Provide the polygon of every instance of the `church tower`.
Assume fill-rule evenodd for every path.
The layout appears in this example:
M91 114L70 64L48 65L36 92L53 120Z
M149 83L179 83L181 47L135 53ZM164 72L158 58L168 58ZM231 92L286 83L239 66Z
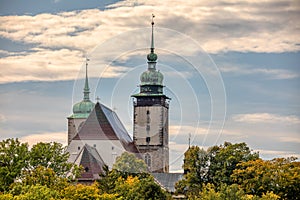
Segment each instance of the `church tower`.
M73 105L73 113L70 117L66 118L68 119L68 146L75 135L76 135L80 128L84 123L88 117L90 113L94 108L95 104L91 101L90 102L89 93L90 93L88 79L88 73L87 69L88 63L88 59L86 59L86 73L84 86L83 93L83 100Z
M163 93L163 76L161 72L156 69L156 64L157 56L154 52L154 39L153 28L154 24L153 20L154 16L153 14L152 19L151 45L150 52L147 56L148 64L148 69L140 75L140 92L131 96L134 97L134 111L133 138L134 142L144 159L148 167L151 172L169 172L169 155L168 132L168 122L169 124L168 115L169 104L168 102L170 98Z

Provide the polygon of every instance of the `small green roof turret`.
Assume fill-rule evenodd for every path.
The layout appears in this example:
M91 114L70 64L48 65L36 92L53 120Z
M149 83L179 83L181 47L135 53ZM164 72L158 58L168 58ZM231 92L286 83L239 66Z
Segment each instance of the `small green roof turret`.
M86 59L86 71L85 82L83 91L84 97L82 101L75 104L74 103L73 110L73 115L70 117L77 118L86 118L88 117L90 113L93 109L95 105L91 100L90 102L89 93L90 93L88 81L88 73L87 68L89 59Z

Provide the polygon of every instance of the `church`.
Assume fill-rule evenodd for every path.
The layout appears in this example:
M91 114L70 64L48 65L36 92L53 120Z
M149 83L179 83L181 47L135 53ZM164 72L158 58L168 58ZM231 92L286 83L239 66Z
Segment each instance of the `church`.
M68 146L67 150L70 155L69 162L84 166L84 171L82 175L78 180L80 182L90 182L100 178L98 174L102 172L103 165L107 165L111 169L117 157L126 151L134 154L138 157L143 159L151 172L155 178L160 179L167 184L174 184L178 179L182 177L182 174L169 174L169 106L170 98L165 95L163 91L163 75L160 71L156 69L157 59L157 55L154 51L154 38L153 29L154 23L152 17L151 45L150 52L147 56L148 69L140 75L140 88L139 93L131 95L134 99L133 106L133 138L131 138L124 126L118 117L116 112L99 102L93 103L90 99L89 95L90 93L88 79L88 72L87 68L88 64L86 61L86 73L83 94L83 100L73 105L73 113L68 118Z

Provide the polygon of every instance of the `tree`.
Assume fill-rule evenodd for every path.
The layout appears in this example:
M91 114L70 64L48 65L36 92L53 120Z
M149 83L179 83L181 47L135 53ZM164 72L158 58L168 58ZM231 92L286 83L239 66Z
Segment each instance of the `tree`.
M207 150L209 155L209 161L210 163L208 173L208 182L212 183L217 186L220 186L221 184L225 184L229 185L233 183L230 177L236 167L238 163L246 162L250 160L255 160L259 158L258 153L252 152L246 143L242 143L232 144L228 142L225 142L224 145L216 146L211 147Z
M69 176L73 178L79 175L81 169L77 165L73 164L67 162L69 155L61 144L54 142L49 143L45 143L41 142L33 146L29 152L27 143L20 143L18 139L7 139L0 142L0 191L7 191L12 183L17 179L21 181L26 181L33 174L33 179L38 180L37 175L41 175L41 172L51 174L47 173L51 171L57 176L65 178ZM40 178L39 181L43 181Z
M207 153L204 149L200 149L198 146L192 146L185 152L184 157L184 162L183 167L185 174L183 180L179 181L176 185L176 188L178 192L183 193L191 193L198 194L201 190L203 183L207 183L207 178L208 164L209 158Z
M27 167L28 166L28 162L27 162L29 157L28 148L28 144L26 143L22 143L17 139L7 139L0 142L0 191L4 191L8 190L9 186L13 183L15 179L19 177L23 169Z
M28 186L23 186L22 193L14 196L13 200L50 200L59 199L60 196L58 191L57 190L53 190L47 187L48 186L34 185L30 185L32 186L26 185Z
M166 199L167 197L166 192L163 191L158 184L155 183L154 179L147 171L147 167L143 160L139 159L132 154L124 152L121 156L117 158L116 162L113 166L113 168L111 171L106 165L103 169L104 173L99 175L102 177L97 181L99 190L101 195L105 195L109 194L111 195L116 195L111 198L130 199Z
M155 183L153 177L150 176L146 178L139 179L138 177L129 176L126 178L119 177L117 182L116 185L115 191L118 195L120 197L125 200L130 200L134 199L139 200L162 200L167 199L166 193L160 188L160 186Z
M142 160L137 158L134 154L126 152L125 152L120 155L122 156L117 157L116 160L115 164L113 165L113 169L114 169L121 172L133 174L131 173L144 173L148 171L145 162Z
M39 185L49 187L47 188L58 190L62 189L68 185L67 179L63 177L57 175L52 168L48 168L41 166L39 166L34 169L29 171L24 171L24 173L21 179L20 185L21 184L25 186L26 185Z
M67 162L70 153L66 152L66 147L63 147L62 144L55 142L46 143L40 142L33 146L30 152L30 160L29 158L30 167L34 169L35 168L39 166L42 166L46 168L50 168L59 176L63 176L65 177L70 170L75 167L73 164Z
M300 197L293 194L300 194L300 162L295 162L296 158L278 158L271 160L267 161L261 160L263 159L254 160L238 164L237 169L233 171L231 177L234 182L240 185L244 189L246 193L250 194L261 195L269 191L272 191L283 199L287 199L296 200L300 199Z
M95 183L91 185L85 185L79 184L75 185L71 185L63 189L61 196L64 197L64 200L96 200L100 199L99 189L98 188L96 183Z
M199 193L202 189L202 184L212 183L218 187L224 184L230 185L232 182L230 176L238 163L243 162L250 160L254 160L258 158L258 153L253 153L245 143L232 144L228 142L225 142L224 145L210 147L207 151L196 146L193 146L186 151L184 157L184 164L183 166L185 174L183 179L176 184L176 188L177 192L191 195L195 195Z

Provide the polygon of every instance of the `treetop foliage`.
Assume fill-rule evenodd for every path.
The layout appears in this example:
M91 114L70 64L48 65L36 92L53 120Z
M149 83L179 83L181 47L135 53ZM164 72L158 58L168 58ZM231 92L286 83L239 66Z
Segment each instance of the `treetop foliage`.
M191 199L280 199L290 199L295 200L300 199L296 194L300 194L300 162L296 162L296 158L277 158L269 161L265 161L259 158L259 154L250 150L246 143L242 143L232 144L226 141L223 145L215 146L209 148L205 150L195 146L190 147L185 153L183 168L185 173L183 179L176 184L177 192L185 194Z

